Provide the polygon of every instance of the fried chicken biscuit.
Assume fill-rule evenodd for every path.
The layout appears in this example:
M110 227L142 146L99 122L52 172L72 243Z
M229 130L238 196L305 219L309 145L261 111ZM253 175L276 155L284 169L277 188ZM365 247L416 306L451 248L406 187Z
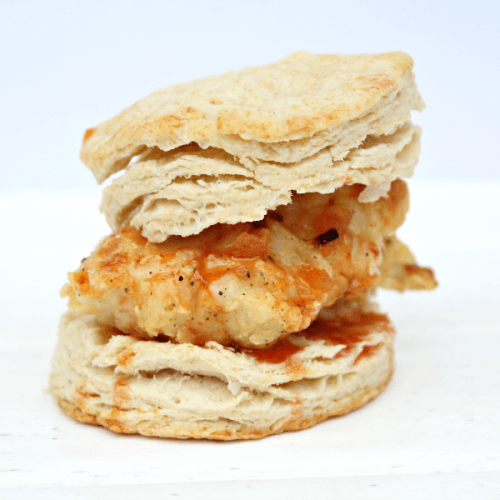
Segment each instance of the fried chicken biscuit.
M420 150L420 129L411 122L411 112L425 106L415 86L411 57L399 52L359 55L316 55L300 52L275 63L174 86L149 95L110 120L86 131L80 157L100 183L123 169L104 190L101 206L112 231L69 277L62 291L71 311L62 316L50 387L63 411L81 421L102 425L117 432L181 438L250 439L311 426L331 416L351 411L377 395L387 384L393 371L393 328L371 299L377 286L398 289L432 289L436 284L432 271L418 266L411 251L394 236L408 209L408 190L401 177L411 177Z

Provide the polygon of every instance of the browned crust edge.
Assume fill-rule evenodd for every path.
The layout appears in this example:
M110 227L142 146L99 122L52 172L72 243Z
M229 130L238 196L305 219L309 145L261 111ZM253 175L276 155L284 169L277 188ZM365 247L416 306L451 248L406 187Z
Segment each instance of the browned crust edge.
M394 371L394 359L393 352L391 348L391 366L388 376L385 381L375 388L360 388L345 401L326 411L319 412L311 417L303 415L300 400L292 404L294 408L292 417L277 423L269 429L255 429L242 425L236 432L229 429L217 429L209 428L201 423L199 425L187 428L182 426L182 422L153 429L143 429L139 426L133 426L127 425L120 421L120 414L123 410L115 409L116 418L103 418L100 414L94 415L86 413L73 403L61 398L56 398L59 407L69 416L83 423L102 426L116 433L123 434L139 434L147 436L182 439L203 439L221 441L260 439L267 436L305 429L320 423L331 417L343 415L357 409L376 397L387 387Z

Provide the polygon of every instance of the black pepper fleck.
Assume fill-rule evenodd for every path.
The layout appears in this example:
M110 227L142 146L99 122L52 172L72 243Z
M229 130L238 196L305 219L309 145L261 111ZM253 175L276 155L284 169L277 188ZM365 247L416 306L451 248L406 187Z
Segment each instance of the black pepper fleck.
M179 277L179 281L183 281L183 279L184 279L182 275L180 276Z
M334 229L330 229L330 230L320 235L315 238L315 241L318 246L322 246L338 238L339 237L339 233Z

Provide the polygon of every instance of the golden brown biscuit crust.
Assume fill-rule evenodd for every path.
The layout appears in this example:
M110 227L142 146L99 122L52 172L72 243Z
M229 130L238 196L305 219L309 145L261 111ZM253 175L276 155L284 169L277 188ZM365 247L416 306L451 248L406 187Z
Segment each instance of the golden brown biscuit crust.
M368 115L386 100L388 105L395 101L387 110L391 116L403 100L410 102L408 109L403 105L405 117L398 125L408 120L409 109L420 109L424 106L413 83L411 57L401 52L390 52L381 54L343 55L336 54L316 55L305 52L298 52L280 61L260 67L253 67L162 89L137 102L106 122L86 131L80 157L100 182L125 167L132 157L156 146L165 151L193 142L205 147L217 147L237 156L264 160L293 162L313 154L326 145L335 143L340 132L337 128L360 119L370 119ZM380 124L362 133L358 143L369 133L390 133ZM291 145L296 150L291 156L282 150ZM411 95L404 99L397 93L405 89ZM334 137L318 137L326 130ZM304 140L314 143L305 147ZM394 124L385 124L390 128L394 129Z

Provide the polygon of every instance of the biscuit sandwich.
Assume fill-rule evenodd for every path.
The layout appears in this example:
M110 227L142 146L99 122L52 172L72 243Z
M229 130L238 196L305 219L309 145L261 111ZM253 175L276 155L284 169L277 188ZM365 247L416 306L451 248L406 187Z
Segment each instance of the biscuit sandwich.
M274 63L161 89L85 133L80 157L100 184L119 171L103 191L101 208L112 231L69 277L60 294L68 299L69 311L62 316L50 380L51 390L62 410L79 421L101 425L117 432L176 438L253 439L286 431L302 429L361 406L383 390L392 376L394 328L372 299L377 286L399 290L435 288L432 270L418 266L411 251L394 235L408 209L408 189L402 178L411 177L420 151L420 128L411 122L411 111L425 107L414 82L412 58L401 52L359 55L316 55L300 52Z

